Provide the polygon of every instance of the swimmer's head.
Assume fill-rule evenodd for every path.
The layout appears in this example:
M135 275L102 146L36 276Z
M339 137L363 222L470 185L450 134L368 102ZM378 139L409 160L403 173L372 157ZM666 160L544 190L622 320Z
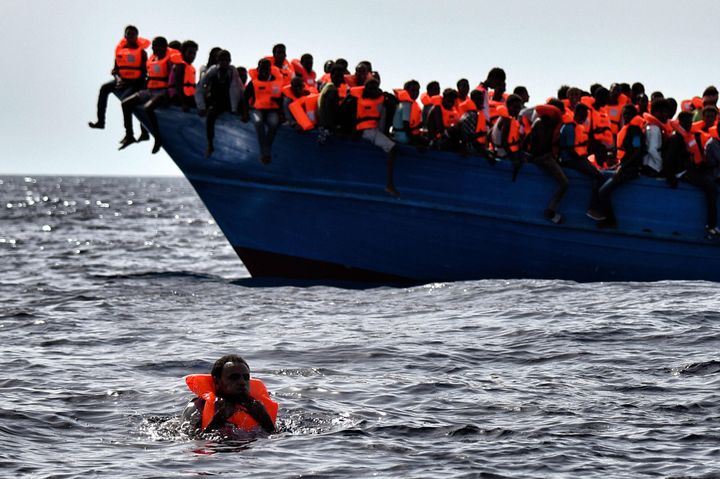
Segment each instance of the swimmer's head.
M217 360L214 364L211 372L217 396L234 399L241 399L249 396L250 386L250 368L244 359L237 355L226 355Z

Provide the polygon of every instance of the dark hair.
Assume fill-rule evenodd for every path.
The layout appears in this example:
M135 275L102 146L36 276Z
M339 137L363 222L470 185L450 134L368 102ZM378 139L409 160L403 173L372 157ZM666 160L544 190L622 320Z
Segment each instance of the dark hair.
M600 89L600 88L604 88L602 84L596 83L595 83L590 86L590 91L591 95L594 95L596 91Z
M561 112L565 112L565 107L564 103L560 100L555 98L551 98L547 103L549 105L554 106L560 110Z
M307 52L300 57L300 62L302 63L305 59L313 60L313 56Z
M266 64L268 68L272 66L272 61L267 58L263 58L258 61L258 68L262 68L260 67Z
M223 369L227 363L239 363L243 364L250 369L249 365L247 363L243 358L238 355L234 354L225 355L220 358L216 360L212 367L211 372L211 376L214 378L220 378L222 373Z
M443 98L450 96L457 98L458 94L456 90L451 88L446 88L443 92L442 94Z
M670 106L668 101L663 98L655 98L651 103L650 107L650 111L653 116L656 116L656 112L657 113L664 110L669 113L670 111Z
M510 94L506 99L505 104L506 102L506 106L510 107L512 103L513 104L517 104L521 106L522 104L522 98L519 96L515 94Z
M643 84L639 82L636 82L632 84L631 89L632 93L637 94L643 93L645 92L645 88Z
M716 87L711 85L706 88L703 93L702 97L709 96L714 96L718 95L718 91Z
M666 99L668 103L669 109L670 107L669 114L671 117L675 115L676 111L677 111L678 105L677 101L674 98L670 97Z
M716 107L712 105L706 105L703 109L702 111L703 115L707 112L711 112L717 115L718 113L718 111Z
M348 62L346 59L342 58L338 58L334 63L337 65L338 64L344 67L345 72L347 70Z
M139 34L139 31L137 27L133 25L127 25L124 30L125 34L126 33L129 31L133 31L136 33L134 34Z
M207 67L209 67L217 63L218 59L218 55L222 49L223 48L218 47L214 47L210 50L207 63Z
M498 67L493 67L488 73L487 78L489 79L494 78L503 81L507 80L506 79L506 74L504 70L503 69Z
M658 91L655 91L651 93L650 98L651 103L653 100L660 99L664 98L664 94L662 92Z
M222 59L227 59L227 61L231 62L231 53L228 51L226 50L222 50L218 53L217 58L218 62Z
M693 113L684 111L678 114L678 121L681 123L691 123L693 118Z
M336 62L335 63L332 67L330 72L331 74L331 76L335 73L339 72L343 74L344 75L346 71L346 68Z
M414 86L418 88L419 90L420 86L419 82L413 79L413 80L406 81L403 87L404 90L408 90L408 88L412 88Z
M459 89L461 84L467 84L469 88L469 82L467 79L463 78L462 78L458 80L456 84L457 88Z
M166 38L162 36L158 36L153 39L152 44L154 47L157 43L157 46L164 47L162 46L167 47L168 43Z
M181 51L185 51L190 48L194 48L197 49L199 45L195 42L191 40L187 40L182 43L181 47Z
M605 87L601 86L598 86L591 95L596 99L603 98L606 102L609 96L609 92Z
M475 89L473 89L470 94L471 99L478 107L482 108L484 101L484 97L485 95L483 91Z
M623 107L623 111L627 110L630 111L630 109L633 113L633 116L637 116L638 114L638 110L636 106L630 103L628 103Z
M279 43L275 45L274 45L272 49L272 53L275 54L276 50L280 49L281 48L285 50L286 50L286 46L284 44L280 43Z
M557 94L557 98L561 100L563 99L567 99L567 93L570 87L569 85L562 85L558 90Z
M171 48L178 50L181 50L182 46L181 42L178 40L173 40L168 43L168 47Z
M330 73L335 63L333 60L328 60L324 63L323 70L326 73Z
M529 94L527 88L523 86L516 86L513 91L514 94L520 95L524 94L527 95Z
M580 112L584 111L586 114L589 113L589 107L586 105L582 103L577 103L575 106L574 111L577 116L578 111L579 112Z
M433 91L437 91L436 95L440 93L440 86L439 82L435 81L430 81L426 86L426 91L430 92L431 90Z

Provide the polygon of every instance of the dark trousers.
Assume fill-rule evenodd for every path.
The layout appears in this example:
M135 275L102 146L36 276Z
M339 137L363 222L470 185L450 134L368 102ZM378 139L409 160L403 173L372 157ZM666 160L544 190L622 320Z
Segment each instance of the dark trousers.
M713 176L708 172L704 172L696 169L690 168L686 172L680 179L702 190L705 196L706 202L706 209L707 215L706 224L708 228L715 228L717 225L717 200L718 194L716 185Z
M557 210L562 199L568 188L569 181L557 161L550 153L532 158L532 162L552 177L557 182L558 186L555 192L552 196L547 207L553 214L557 213Z
M262 156L270 156L273 141L279 126L279 112L276 110L263 110L253 109L251 115L252 120L255 127Z
M141 88L141 82L117 82L115 79L102 85L99 92L97 106L97 118L98 122L104 124L105 122L108 99L109 95L116 92L121 100L133 93L137 91Z
M230 105L229 100L227 103L223 103L213 104L209 105L207 113L206 124L206 131L208 143L209 147L213 145L215 134L215 124L218 118L222 113L230 111Z
M593 181L593 184L591 192L590 209L600 209L599 196L599 190L605 181L605 177L595 166L591 164L587 157L580 157L562 162L562 166L575 170L586 176L590 177Z
M605 213L607 223L616 223L616 218L612 206L611 197L611 193L620 186L639 177L638 173L627 173L621 168L616 174L607 180L605 182L600 188L598 193L598 197L601 209Z
M125 130L127 136L133 136L133 128L132 115L133 109L137 106L142 105L146 112L150 120L152 130L154 135L156 135L157 129L156 125L157 121L153 112L153 110L167 102L167 89L160 90L142 90L132 94L123 99L122 106ZM153 119L156 126L153 128ZM143 132L145 128L141 126Z

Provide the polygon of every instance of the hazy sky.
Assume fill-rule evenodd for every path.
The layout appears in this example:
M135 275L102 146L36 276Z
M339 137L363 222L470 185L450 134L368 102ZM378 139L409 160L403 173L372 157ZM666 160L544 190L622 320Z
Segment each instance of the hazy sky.
M172 175L180 173L166 153L150 155L151 141L117 152L117 143L123 135L120 104L111 96L105 131L89 130L87 122L94 119L99 86L110 79L115 46L127 24L135 24L145 38L161 35L171 39L193 39L201 46L196 64L205 63L210 47L221 46L231 51L235 65L253 66L276 42L286 43L290 59L310 51L315 57L317 69L329 58L346 57L352 66L367 58L381 74L383 88L393 89L412 77L424 84L437 79L443 88L466 76L474 86L494 66L502 66L508 74L508 89L525 84L534 103L554 94L562 83L588 88L592 82L643 81L648 92L659 90L680 100L701 93L706 86L720 83L720 64L717 59L720 11L720 0L587 1L579 0L508 0L489 2L474 0L353 1L337 0L239 2L235 1L195 1L0 0L0 42L4 47L0 96L0 174L147 175Z

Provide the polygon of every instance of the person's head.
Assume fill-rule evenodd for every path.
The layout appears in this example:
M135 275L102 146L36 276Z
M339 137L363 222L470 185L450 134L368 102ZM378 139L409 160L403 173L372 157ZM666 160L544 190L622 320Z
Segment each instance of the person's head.
M164 58L167 53L168 43L165 37L159 36L153 39L152 44L152 48L153 54L159 58Z
M478 110L482 110L484 106L484 95L483 91L482 91L475 89L470 93L470 98L473 102Z
M498 67L494 67L489 71L486 79L484 83L488 88L498 89L502 85L504 86L506 79L506 74L503 69Z
M702 117L704 124L704 128L710 128L714 126L717 120L718 112L716 107L710 105L703 107L702 113Z
M595 83L590 86L590 93L592 97L596 91L600 88L603 88L603 85L598 83Z
M691 130L693 122L693 113L689 112L681 112L678 116L678 121L680 125L684 130L688 132Z
M263 81L267 81L270 78L272 63L269 59L263 58L258 61L257 71L258 73L258 78Z
M664 94L662 92L658 91L655 91L651 93L650 98L650 102L652 105L652 102L658 99L662 99L664 98Z
M416 100L419 96L420 92L420 85L418 81L414 80L410 80L405 83L403 88L408 94L412 100Z
M634 98L639 95L645 95L645 88L643 84L639 82L636 82L632 84L631 88L632 98Z
M562 113L566 112L565 111L565 107L564 103L560 100L555 98L552 98L547 101L547 104L555 107Z
M313 68L314 60L312 55L308 53L304 53L300 58L300 63L306 71L307 72L309 73L313 71Z
M332 69L330 73L331 75L331 81L334 85L338 86L345 82L346 68L342 65L336 62Z
M368 98L374 99L379 97L382 93L379 87L379 82L373 78L369 78L365 83L363 93L363 97Z
M222 50L222 48L218 47L214 47L210 50L207 63L207 67L217 64L218 60L218 55Z
M625 95L629 98L631 97L632 93L631 87L629 83L619 83L620 87L621 93Z
M666 122L670 117L670 106L667 100L663 98L657 98L652 101L650 108L650 113L655 117L661 122Z
M324 63L323 68L324 73L330 73L335 63L333 60L328 60Z
M612 83L610 87L609 92L609 96L608 100L609 104L613 105L617 105L619 97L622 91L621 90L620 84L616 83Z
M286 57L286 48L284 44L279 43L279 44L274 45L272 51L272 55L274 59L275 64L279 66L285 61Z
M246 398L250 392L250 369L246 361L238 355L225 355L217 360L213 365L211 372L216 394L218 397L238 400Z
M513 91L513 93L517 95L522 99L524 105L525 104L529 101L529 94L527 88L523 86L517 86Z
M133 25L129 25L125 27L124 33L124 37L128 44L136 44L139 34L138 28Z
M458 80L456 85L459 98L464 100L467 96L469 92L470 88L469 82L467 79L463 78L459 80Z
M184 61L189 64L192 64L195 59L197 54L198 44L191 40L187 40L182 43L181 49L181 53Z
M453 108L458 97L457 91L451 88L447 88L443 91L442 104L443 107L448 110Z
M508 111L508 113L511 117L516 118L520 112L523 106L522 100L519 96L515 94L510 94L507 98L505 103Z
M348 66L349 64L347 60L343 58L339 58L334 62L336 66L337 65L343 66L344 74L350 73L348 71Z
M229 67L231 63L231 55L229 51L225 50L221 50L218 54L217 60L218 68L223 71L226 71Z
M243 85L247 83L248 75L248 73L246 67L242 66L238 66L237 69L238 75L240 79L240 80Z
M363 62L359 62L355 68L355 73L356 83L359 87L364 84L370 72L371 71L367 68L367 64Z
M301 97L304 90L304 80L300 76L296 76L291 79L290 85L292 93L297 97Z
M597 87L593 94L593 98L595 99L594 104L595 109L599 109L608 104L609 96L609 91L605 88L601 86Z
M427 84L426 89L426 93L430 96L436 96L440 94L440 86L439 82L435 81L432 81Z
M716 87L712 86L708 86L704 91L702 96L704 105L708 105L709 104L714 106L717 105L718 99L718 91Z
M168 48L171 48L180 51L182 47L182 43L178 40L173 40L168 43Z
M638 115L638 111L634 104L627 104L623 107L622 114L623 120L625 124L628 124L634 117Z
M583 123L587 120L589 109L585 104L581 103L577 103L574 108L574 121L579 124Z
M576 87L572 87L568 89L567 94L567 98L569 101L571 107L574 108L579 102L582 95L582 90Z
M678 103L677 102L674 98L670 97L667 100L669 108L669 118L673 118L677 112L678 107Z
M558 90L557 94L557 98L560 100L567 99L567 94L570 87L569 85L562 85Z

